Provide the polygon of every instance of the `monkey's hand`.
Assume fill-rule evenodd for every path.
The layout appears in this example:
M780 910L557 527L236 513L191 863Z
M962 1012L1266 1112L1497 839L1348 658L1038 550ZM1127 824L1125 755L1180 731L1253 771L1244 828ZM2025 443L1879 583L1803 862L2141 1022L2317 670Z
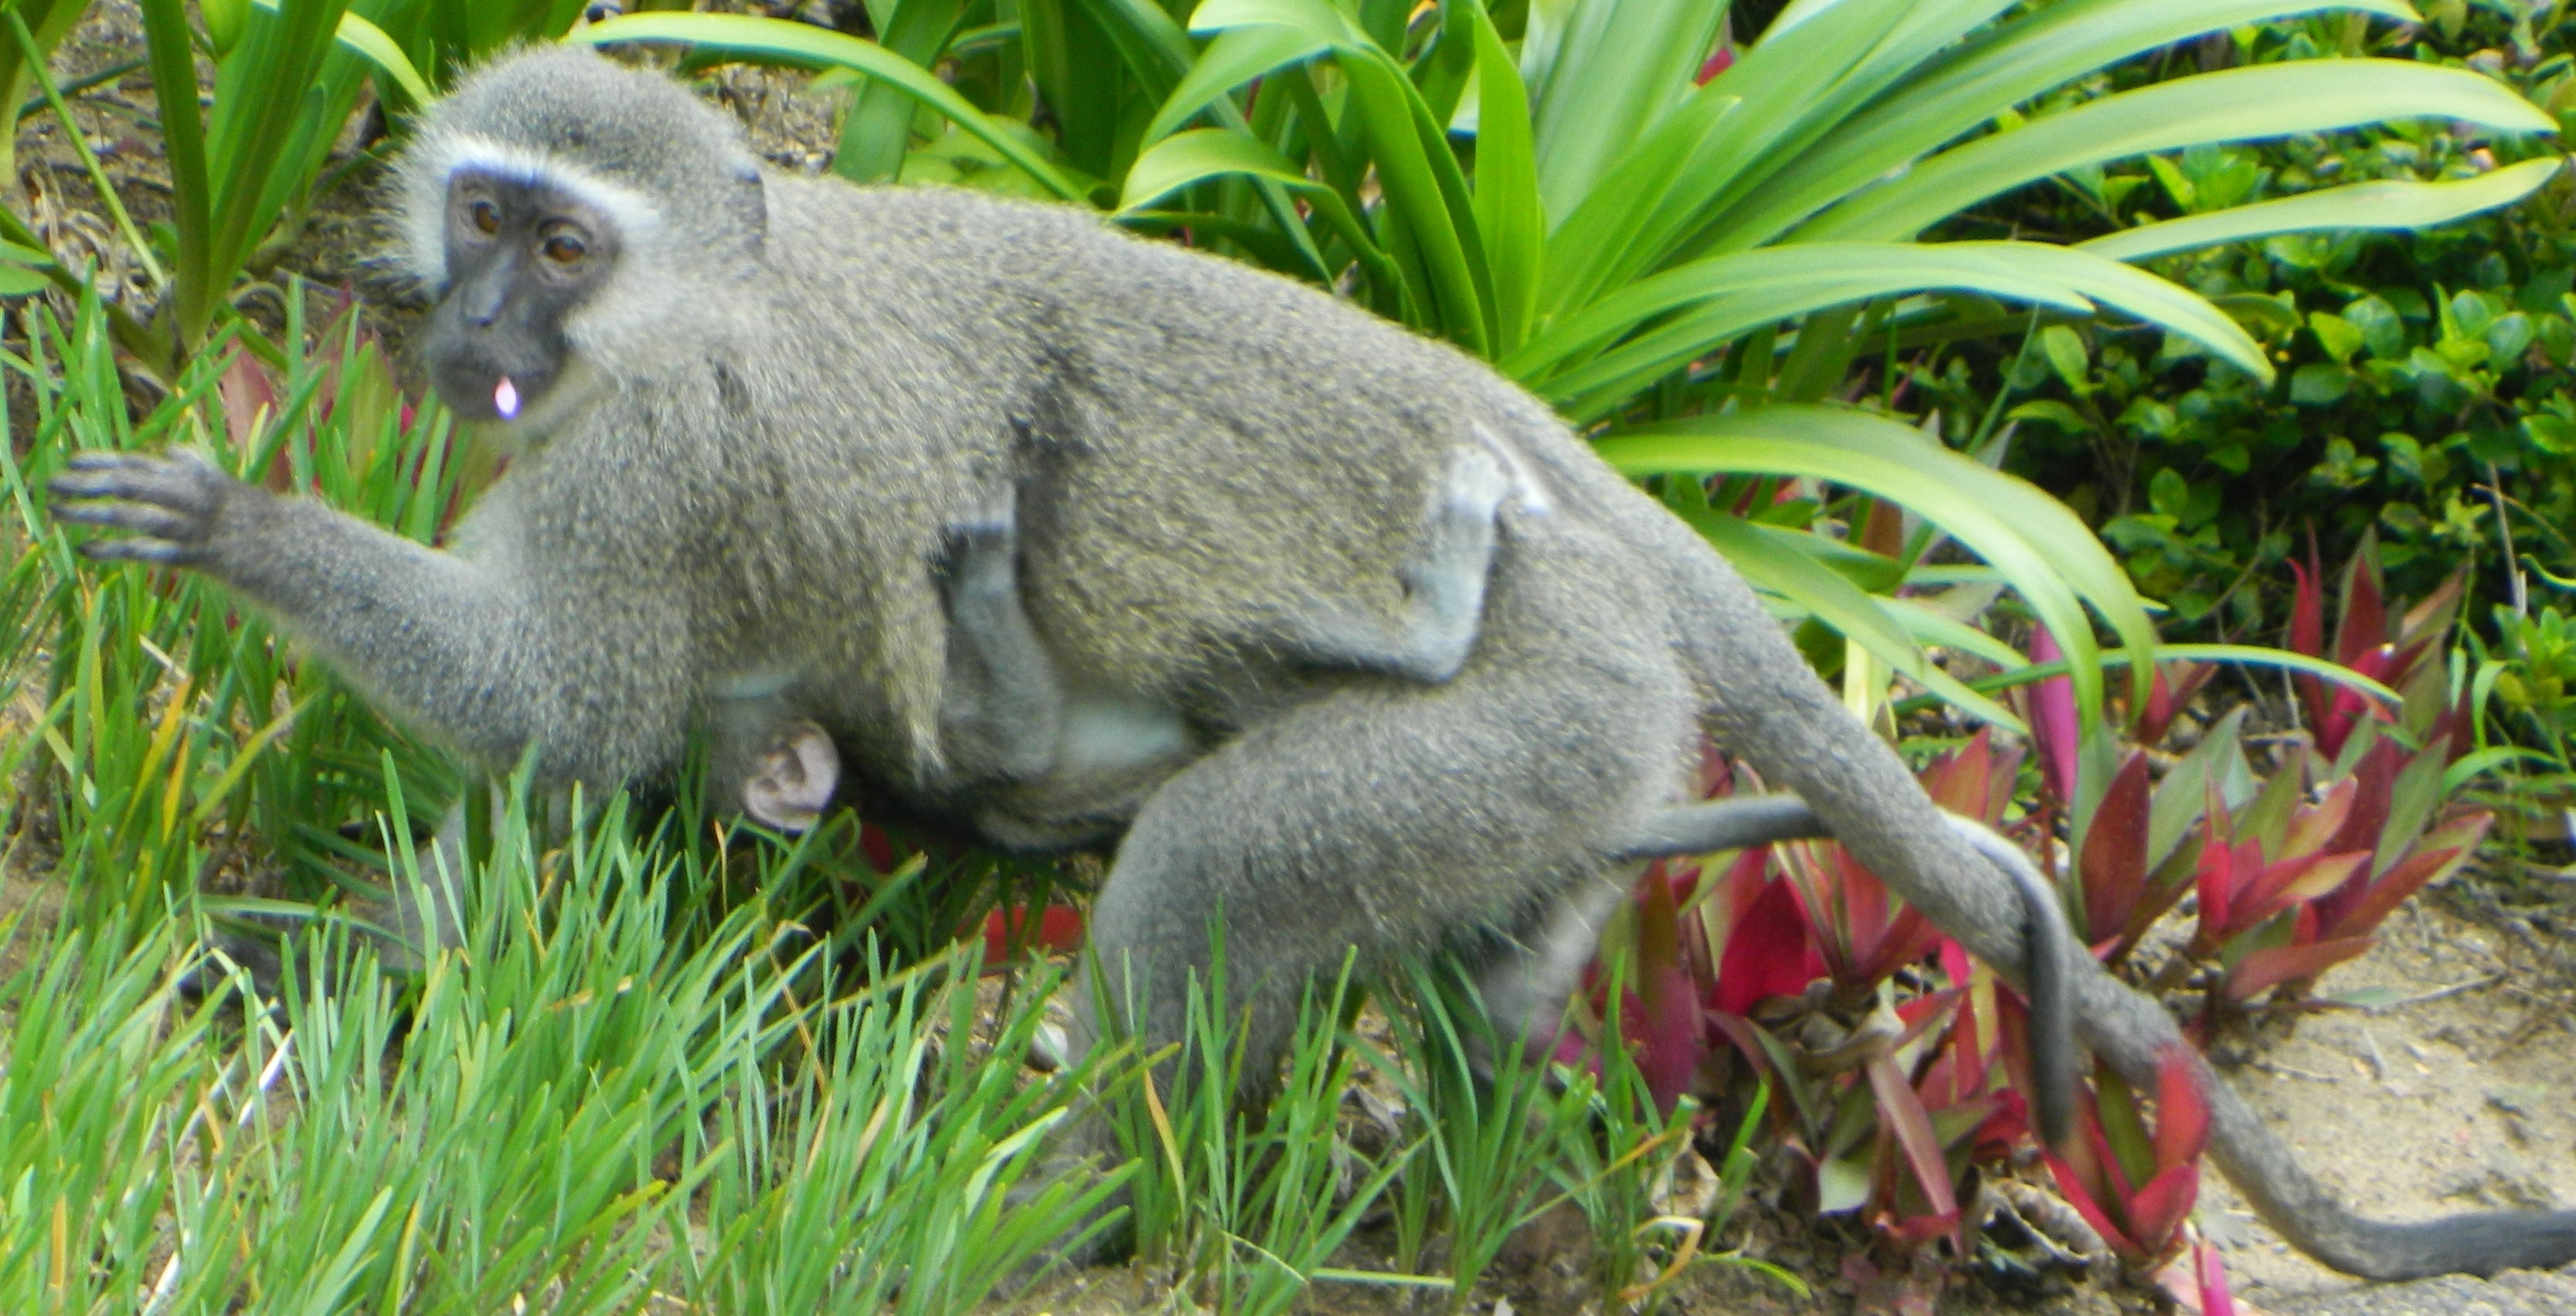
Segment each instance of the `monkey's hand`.
M202 568L214 562L225 531L253 515L270 500L267 492L233 478L196 453L182 451L166 456L89 451L72 456L67 472L48 482L54 516L61 521L131 531L137 538L101 538L81 543L78 550L93 559L137 561Z

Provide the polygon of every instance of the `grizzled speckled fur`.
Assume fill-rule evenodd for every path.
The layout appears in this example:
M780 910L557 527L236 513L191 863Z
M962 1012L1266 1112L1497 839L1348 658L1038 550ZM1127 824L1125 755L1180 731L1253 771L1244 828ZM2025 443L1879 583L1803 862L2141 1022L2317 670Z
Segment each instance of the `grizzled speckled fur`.
M1843 711L1724 562L1694 533L1606 467L1548 410L1481 364L1286 280L1109 229L1088 214L952 191L854 188L764 172L727 118L665 79L558 49L489 66L429 113L403 171L415 275L435 290L446 278L436 224L449 172L462 164L550 183L616 218L623 254L614 278L563 322L578 362L523 422L528 449L443 554L185 466L82 465L61 492L151 504L102 519L177 546L125 552L199 566L265 605L389 705L492 765L537 741L548 777L609 782L663 770L712 699L744 689L774 692L831 727L861 778L935 809L960 801L939 749L946 639L936 580L942 527L965 521L998 484L1019 486L1028 610L1076 692L1184 709L1200 740L1144 780L1058 782L987 806L1034 820L1105 809L1127 825L1092 925L1105 964L1134 956L1163 990L1147 1030L1171 1038L1179 973L1206 958L1206 915L1223 906L1233 975L1255 1005L1255 1069L1283 1030L1298 982L1354 944L1380 954L1487 927L1532 936L1616 890L1609 854L1688 781L1701 728L1808 801L1864 863L1990 964L2024 963L2012 890L1949 830L1893 752ZM1548 506L1505 508L1478 645L1457 677L1439 685L1302 669L1243 640L1314 603L1397 617L1397 566L1443 461L1481 429ZM2217 1109L2212 1152L2282 1233L2338 1268L2379 1276L2564 1261L2576 1254L2576 1213L2497 1214L2398 1227L2360 1220L2331 1200L2207 1071ZM2181 1044L2166 1015L2086 962L2079 980L2088 1042L2133 1082L2150 1082L2157 1049ZM1503 1009L1537 1012L1561 969L1493 978Z

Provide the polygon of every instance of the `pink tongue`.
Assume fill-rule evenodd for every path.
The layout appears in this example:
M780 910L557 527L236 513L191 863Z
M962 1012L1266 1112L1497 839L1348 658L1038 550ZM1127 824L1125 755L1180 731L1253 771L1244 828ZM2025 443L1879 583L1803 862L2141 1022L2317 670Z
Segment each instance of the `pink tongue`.
M493 396L494 406L502 419L513 419L519 409L520 401L518 393L513 383L507 376L502 376L496 385Z

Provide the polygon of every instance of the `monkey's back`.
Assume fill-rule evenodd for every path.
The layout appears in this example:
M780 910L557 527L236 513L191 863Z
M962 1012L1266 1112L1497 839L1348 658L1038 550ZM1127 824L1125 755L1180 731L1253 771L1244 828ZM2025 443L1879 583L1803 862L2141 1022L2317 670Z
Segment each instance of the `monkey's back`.
M994 434L1003 445L984 454L1020 483L1027 598L1036 623L1077 678L1199 702L1209 684L1268 686L1296 698L1297 674L1252 652L1211 671L1210 654L1257 628L1264 612L1322 598L1392 620L1403 603L1395 565L1421 533L1432 482L1480 427L1530 463L1560 517L1616 517L1643 501L1540 404L1480 362L1302 284L1196 251L1128 235L1075 208L1018 203L950 189L850 188L834 181L776 180L771 240L808 253L843 279L830 301L877 344L904 339L896 360L954 359L957 373L845 363L853 392L904 394L903 413L946 416L947 435ZM851 431L845 442L873 446L889 436ZM952 389L942 398L914 396L925 386ZM1219 702L1262 697L1238 687Z

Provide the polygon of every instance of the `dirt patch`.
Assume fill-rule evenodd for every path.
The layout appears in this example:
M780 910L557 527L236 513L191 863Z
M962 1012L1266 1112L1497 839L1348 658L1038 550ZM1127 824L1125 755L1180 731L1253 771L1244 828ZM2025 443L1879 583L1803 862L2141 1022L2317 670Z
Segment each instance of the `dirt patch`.
M2264 1043L2230 1076L2251 1103L2340 1197L2383 1219L2419 1219L2466 1210L2576 1207L2576 1040L2565 995L2533 985L2548 980L2522 942L2423 901L2389 922L2377 950L2326 975L2328 995L2387 994L2402 1002L2372 1011L2335 1011L2307 1018L2292 1035ZM2367 1285L2327 1270L2295 1251L2253 1217L2240 1196L2214 1175L2206 1179L2198 1218L2221 1246L2241 1296L2270 1310L2320 1313L2402 1311L2403 1293L2370 1300ZM2464 1292L2510 1313L2510 1288L2449 1281L2419 1291L2450 1296L2424 1310L2469 1311ZM2518 1288L2554 1295L2547 1311L2576 1311L2576 1273L2518 1278Z

